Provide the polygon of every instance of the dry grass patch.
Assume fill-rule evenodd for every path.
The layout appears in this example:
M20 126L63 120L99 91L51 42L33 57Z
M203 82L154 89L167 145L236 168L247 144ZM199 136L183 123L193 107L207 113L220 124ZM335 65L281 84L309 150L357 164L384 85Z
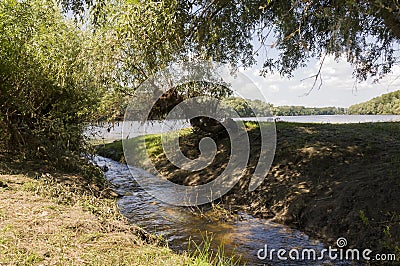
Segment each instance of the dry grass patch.
M114 200L99 199L86 193L78 194L71 188L56 182L49 175L36 181L21 175L0 175L0 185L0 265L181 265L190 264L191 259L187 256L175 254L165 246L157 245L160 241L139 228L128 224L123 217L119 214Z

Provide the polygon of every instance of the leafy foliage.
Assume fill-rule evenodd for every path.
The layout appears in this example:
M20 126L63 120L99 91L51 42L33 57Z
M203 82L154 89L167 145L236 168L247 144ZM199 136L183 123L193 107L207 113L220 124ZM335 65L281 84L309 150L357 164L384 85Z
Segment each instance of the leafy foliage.
M98 120L113 120L123 116L127 103L135 90L159 70L163 69L185 53L182 36L184 25L180 16L179 7L175 1L164 1L160 2L148 1L138 4L133 1L117 1L104 6L103 11L103 19L99 21L95 34L100 41L99 45L103 59L104 81L108 83L110 88L103 96L103 100L99 110L101 115Z
M52 1L42 0L26 1L6 0L0 2L0 119L3 147L9 151L23 155L23 158L39 158L49 160L49 162L58 163L69 158L74 155L78 156L85 146L85 141L82 133L87 122L95 110L102 91L93 52L93 40L89 32L78 28L76 25L64 18L59 9Z
M372 99L366 102L353 105L349 107L349 114L366 114L370 115L383 114L391 114L400 115L400 91L394 91L396 92L389 93Z
M107 112L103 118L114 119L122 115L126 102L121 97L128 98L137 87L159 70L180 59L210 59L238 66L252 66L256 61L257 55L263 62L262 74L276 71L283 75L291 76L294 70L306 66L312 58L320 58L322 66L326 55L332 55L336 58L345 57L355 68L355 75L360 81L371 76L377 79L390 72L393 65L398 64L398 47L400 36L400 10L397 1L379 0L346 1L316 0L273 0L269 1L261 0L234 1L220 0L169 0L157 1L121 0L117 1L101 0L97 1L85 0L61 0L64 9L86 18L96 26L96 32L103 42L102 51L110 64L107 79L114 89L103 96L105 100L101 110ZM316 82L320 72L315 75Z
M295 69L305 66L312 57L324 58L327 53L338 58L342 56L355 66L355 75L360 79L366 79L369 75L378 78L390 71L392 66L398 62L398 45L400 37L400 6L398 1L380 0L347 0L343 1L335 0L249 0L245 1L239 0L205 0L123 1L113 1L101 0L92 5L94 21L98 22L100 17L107 17L110 11L106 8L101 12L101 6L108 6L109 2L131 16L133 10L142 10L143 14L138 22L144 29L148 29L147 25L153 25L152 34L148 35L141 34L135 36L145 36L148 41L155 44L154 49L160 52L169 50L159 50L159 44L154 39L163 40L163 45L179 50L183 48L190 52L191 56L195 55L204 58L212 58L217 61L246 66L255 64L255 56L261 52L265 53L263 72L278 71L284 75L290 75ZM82 9L83 5L90 6L91 0L63 0L64 6L69 10ZM160 8L156 13L162 16L157 19L147 12L152 9L151 5ZM137 27L134 12L133 19L127 26L131 31ZM275 47L279 53L278 57L269 55L270 47ZM252 41L256 36L259 42L255 47ZM174 38L159 38L168 35ZM148 18L157 23L149 23Z

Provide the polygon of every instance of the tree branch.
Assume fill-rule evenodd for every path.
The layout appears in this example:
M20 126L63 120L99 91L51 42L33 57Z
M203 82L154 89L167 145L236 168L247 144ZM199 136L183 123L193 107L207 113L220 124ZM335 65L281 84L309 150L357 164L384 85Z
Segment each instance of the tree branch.
M301 82L308 79L314 78L314 81L312 86L308 92L301 96L307 96L312 92L316 85L318 78L320 81L320 83L318 87L318 91L322 86L322 82L323 83L321 75L322 66L323 66L325 59L327 54L325 54L322 59L317 73L316 74L309 77L305 78L299 81L301 81Z

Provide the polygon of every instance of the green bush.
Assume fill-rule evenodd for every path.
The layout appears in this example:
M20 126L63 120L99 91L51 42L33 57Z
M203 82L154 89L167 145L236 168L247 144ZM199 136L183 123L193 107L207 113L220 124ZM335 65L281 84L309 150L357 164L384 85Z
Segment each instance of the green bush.
M63 162L67 163L71 158L79 156L85 149L85 140L82 133L85 128L85 122L90 121L92 115L95 111L103 90L100 82L93 46L93 34L87 29L81 28L63 15L53 1L43 0L24 1L10 0L0 1L0 133L2 150L6 150L22 159L32 158L43 159L56 164Z

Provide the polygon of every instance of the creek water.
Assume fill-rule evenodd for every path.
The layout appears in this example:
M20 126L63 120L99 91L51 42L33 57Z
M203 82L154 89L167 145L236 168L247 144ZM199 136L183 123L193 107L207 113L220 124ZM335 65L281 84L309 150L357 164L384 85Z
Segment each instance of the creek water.
M188 250L189 242L193 241L198 244L202 242L207 234L213 234L212 248L216 251L221 242L224 246L224 252L228 255L235 254L241 257L241 264L252 265L350 265L345 261L330 261L326 258L322 260L308 260L304 261L298 260L279 260L276 251L273 258L258 259L257 253L267 245L267 251L283 248L289 252L290 248L300 250L305 249L314 249L318 252L325 247L317 240L312 239L300 231L263 219L256 218L244 213L239 213L232 219L228 221L219 221L211 220L205 215L199 215L198 211L194 211L189 208L178 207L169 205L154 198L139 186L132 175L144 175L144 170L132 167L130 172L127 166L100 156L96 156L93 161L98 165L106 169L105 176L114 186L116 192L122 196L118 201L118 205L121 211L131 223L138 225L153 233L161 235L168 241L169 247L178 252ZM163 188L155 186L155 190ZM259 255L264 256L264 250Z

